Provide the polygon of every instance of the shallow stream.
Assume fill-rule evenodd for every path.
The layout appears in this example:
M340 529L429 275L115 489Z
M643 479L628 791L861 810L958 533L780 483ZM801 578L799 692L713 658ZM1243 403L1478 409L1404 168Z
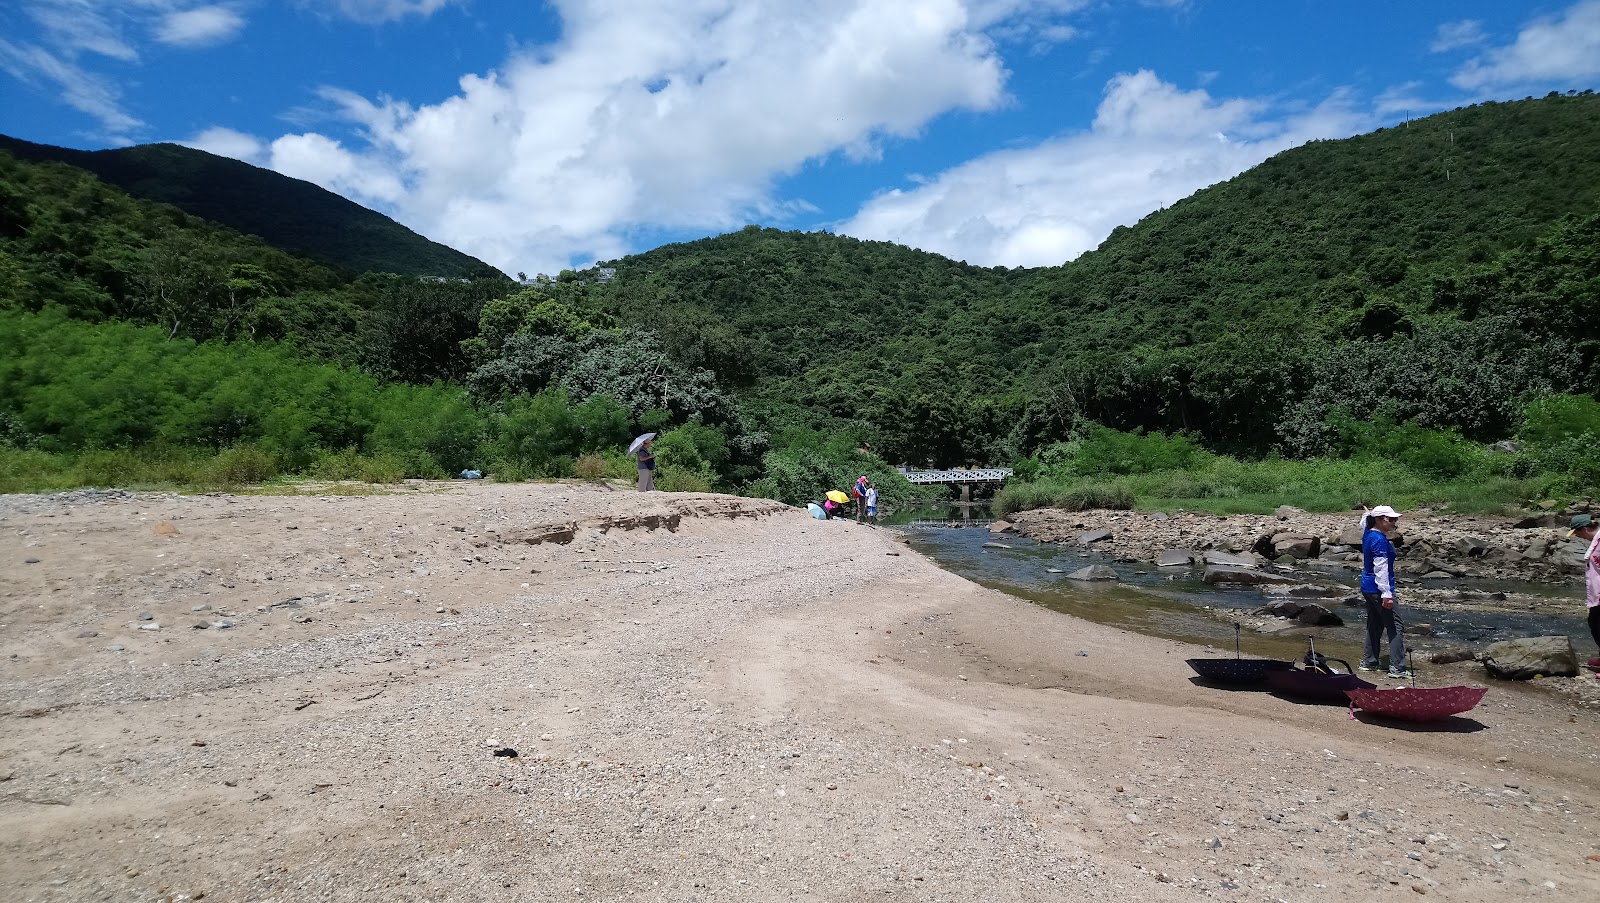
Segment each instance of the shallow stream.
M1247 588L1218 588L1203 583L1201 568L1158 568L1150 563L1121 563L1109 556L1067 545L1041 542L1015 534L990 534L991 516L985 508L955 507L900 512L884 522L907 534L910 545L950 571L985 586L1025 598L1056 611L1150 635L1232 649L1235 631L1227 610L1246 614L1270 599L1262 590ZM1571 599L1570 614L1478 610L1466 607L1406 602L1404 582L1399 593L1410 623L1431 625L1432 636L1411 638L1416 649L1464 646L1476 650L1501 639L1542 635L1568 634L1581 654L1593 645L1582 617L1581 582L1575 577L1571 586L1461 579L1427 586ZM1333 599L1320 601L1346 621L1343 627L1318 627L1313 632L1318 650L1329 657L1358 662L1364 637L1364 611ZM1245 630L1241 640L1245 653L1286 658L1305 650L1304 634L1266 635ZM1110 565L1120 580L1092 583L1069 580L1065 574L1092 564ZM1308 572L1306 582L1357 584L1353 572Z

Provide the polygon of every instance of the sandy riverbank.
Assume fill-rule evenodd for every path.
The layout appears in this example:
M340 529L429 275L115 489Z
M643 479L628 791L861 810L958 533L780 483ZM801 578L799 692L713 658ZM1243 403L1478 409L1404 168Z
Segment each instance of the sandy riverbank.
M390 495L363 497L95 496L0 498L0 663L0 887L17 900L743 900L1376 899L1417 892L1450 900L1585 899L1600 891L1600 728L1593 716L1547 694L1499 685L1456 731L1399 730L1351 721L1343 709L1194 686L1183 660L1197 649L1075 620L963 581L924 561L886 530L816 521L778 504L708 495L642 495L585 486L425 485Z

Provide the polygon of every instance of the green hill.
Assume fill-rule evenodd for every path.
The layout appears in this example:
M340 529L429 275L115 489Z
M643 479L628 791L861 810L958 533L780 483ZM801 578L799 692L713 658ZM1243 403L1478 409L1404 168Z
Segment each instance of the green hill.
M369 272L456 277L502 276L498 271L479 260L427 239L389 218L310 183L204 151L166 143L98 151L66 149L0 136L0 148L30 162L57 161L84 169L137 197L172 205L190 214L260 238L275 247L333 265L353 274Z
M609 263L618 274L599 302L624 321L652 325L672 337L677 355L739 361L751 395L773 411L855 422L894 455L930 450L945 461L998 459L1065 435L1083 418L1126 428L1194 431L1217 447L1258 454L1276 446L1316 452L1329 438L1298 421L1372 409L1485 438L1505 435L1518 400L1595 368L1593 319L1573 310L1595 300L1575 291L1539 316L1515 301L1461 303L1474 286L1508 284L1495 273L1561 257L1566 287L1593 278L1582 255L1550 256L1549 248L1584 244L1600 211L1600 97L1587 93L1463 108L1363 136L1297 147L1114 233L1097 249L1064 266L1028 270L974 267L882 242L747 227L742 232L662 248ZM1382 399L1361 396L1345 363L1373 354L1409 357L1411 369L1392 367L1401 389ZM1347 399L1329 380L1353 382Z

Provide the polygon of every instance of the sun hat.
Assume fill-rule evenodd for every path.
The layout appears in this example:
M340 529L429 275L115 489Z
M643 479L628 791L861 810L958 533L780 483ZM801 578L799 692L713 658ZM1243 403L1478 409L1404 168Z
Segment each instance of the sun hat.
M1569 536L1575 534L1578 530L1593 526L1597 523L1595 518L1589 514L1580 514L1573 517L1570 522Z

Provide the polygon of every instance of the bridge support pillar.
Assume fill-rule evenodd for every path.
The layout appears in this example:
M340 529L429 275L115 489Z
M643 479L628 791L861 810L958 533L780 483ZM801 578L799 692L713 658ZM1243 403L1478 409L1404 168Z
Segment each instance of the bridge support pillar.
M970 503L972 486L970 483L963 483L960 487L960 501L965 504Z

